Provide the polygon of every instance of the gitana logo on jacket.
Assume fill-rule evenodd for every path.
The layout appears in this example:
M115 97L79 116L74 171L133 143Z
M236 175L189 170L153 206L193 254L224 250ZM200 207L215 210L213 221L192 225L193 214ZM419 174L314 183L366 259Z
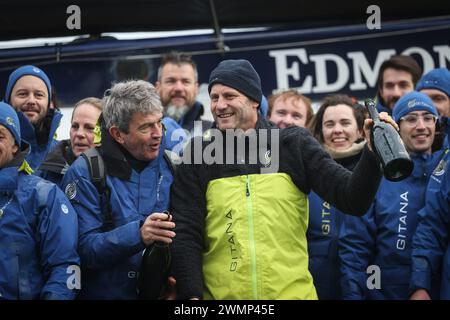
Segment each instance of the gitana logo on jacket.
M65 193L68 199L71 200L75 198L77 193L76 184L76 182L72 182L68 184L65 189Z
M264 159L262 161L263 166L265 167L269 167L271 163L271 150L267 150L264 155Z
M14 120L10 117L8 116L6 119L7 124L12 126L15 127L15 125Z
M435 176L439 176L444 175L447 162L443 159L444 160L441 160L433 172L434 177Z
M67 204L62 204L61 207L61 209L64 214L68 214L69 210L67 206L65 205Z

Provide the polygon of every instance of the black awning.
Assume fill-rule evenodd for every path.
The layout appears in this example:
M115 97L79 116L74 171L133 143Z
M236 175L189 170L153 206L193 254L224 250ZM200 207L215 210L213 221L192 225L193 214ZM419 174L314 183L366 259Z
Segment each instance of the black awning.
M1 0L0 9L0 40L7 40L42 37L67 36L86 34L100 34L106 32L126 32L176 30L214 28L212 6L215 7L219 28L232 28L266 26L271 27L281 26L314 28L312 27L347 25L364 23L369 15L365 12L369 5L376 4L381 8L381 21L450 15L450 0L435 0L431 2L404 0L388 1L384 0L376 1L284 0L61 0L57 1L43 0ZM73 4L79 5L81 12L81 29L68 30L66 23L70 15L66 12L68 7Z

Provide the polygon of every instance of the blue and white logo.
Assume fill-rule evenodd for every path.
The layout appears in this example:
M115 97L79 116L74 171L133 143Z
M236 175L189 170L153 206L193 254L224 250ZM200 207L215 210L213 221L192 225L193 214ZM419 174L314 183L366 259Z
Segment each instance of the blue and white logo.
M64 204L62 204L61 207L62 212L65 214L67 214L69 211L68 207Z

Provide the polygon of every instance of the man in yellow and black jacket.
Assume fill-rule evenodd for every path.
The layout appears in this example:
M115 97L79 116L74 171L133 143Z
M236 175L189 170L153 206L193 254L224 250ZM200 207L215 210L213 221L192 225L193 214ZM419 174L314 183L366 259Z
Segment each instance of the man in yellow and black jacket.
M280 130L259 116L257 112L262 95L260 79L252 65L247 60L224 60L211 72L209 84L212 113L215 119L214 127L191 141L185 149L182 163L178 165L171 193L171 204L177 236L173 243L173 270L177 283L178 299L318 299L308 267L308 257L306 235L309 214L307 195L311 189L340 210L355 215L363 215L369 207L377 190L381 177L380 166L375 154L366 147L353 174L334 162L316 140L304 128L292 127ZM367 136L372 124L371 120L366 120L365 131ZM382 120L393 121L386 115L381 115Z

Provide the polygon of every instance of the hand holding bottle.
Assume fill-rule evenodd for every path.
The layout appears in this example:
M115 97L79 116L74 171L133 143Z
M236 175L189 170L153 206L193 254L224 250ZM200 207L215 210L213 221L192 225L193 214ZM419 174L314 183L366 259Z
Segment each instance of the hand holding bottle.
M143 243L147 246L151 245L153 242L158 241L163 242L169 244L175 236L175 232L171 231L175 227L175 223L171 221L173 217L169 214L156 212L149 215L144 222L140 229L141 238Z
M392 118L385 113L378 114L373 100L367 99L365 104L371 119L367 119L365 123L364 129L367 136L368 144L370 149L375 152L382 165L385 178L391 181L399 181L404 179L410 175L414 167L414 165L410 157L398 132L398 127ZM370 135L366 130L371 126Z
M138 295L140 299L148 300L161 299L168 293L167 289L175 286L175 278L169 278L169 274L171 265L171 259L170 244L175 233L169 229L173 229L176 225L171 221L172 217L168 211L161 213L154 213L148 216L141 228L141 236L144 243L147 247L143 254L138 279ZM171 297L177 297L172 294Z
M372 148L371 137L371 131L374 125L374 120L371 118L367 118L364 122L364 128L365 137L367 141L367 145L369 149L369 150L374 151ZM395 129L396 131L400 131L398 125L391 116L389 116L387 112L382 112L378 114L379 118L379 120L388 124L392 125Z

